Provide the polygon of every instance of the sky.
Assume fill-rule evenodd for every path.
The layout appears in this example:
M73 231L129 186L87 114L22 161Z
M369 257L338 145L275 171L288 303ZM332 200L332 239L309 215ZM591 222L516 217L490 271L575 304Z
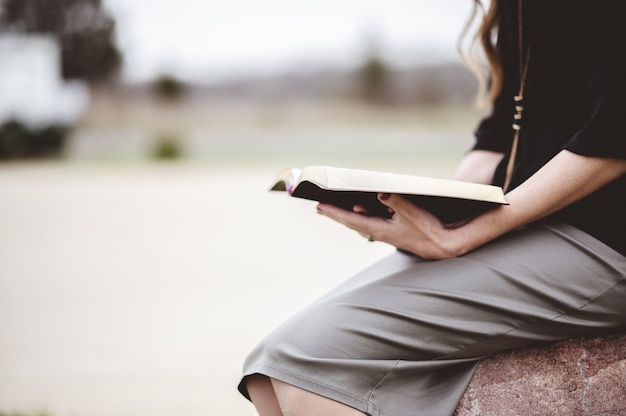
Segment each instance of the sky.
M383 57L393 65L400 66L436 60L456 60L456 41L471 10L472 0L168 0L103 0L104 5L117 19L118 44L124 53L123 79L132 82L149 80L161 74L171 74L187 80L210 81L244 75L272 74L314 67L355 65L365 55L366 45L376 44Z

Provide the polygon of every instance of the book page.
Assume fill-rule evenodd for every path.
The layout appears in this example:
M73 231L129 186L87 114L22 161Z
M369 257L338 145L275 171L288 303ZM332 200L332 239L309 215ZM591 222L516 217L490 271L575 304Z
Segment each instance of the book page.
M332 190L345 191L382 192L405 194L412 194L478 200L484 200L499 203L506 204L501 188L495 186L419 176L372 171L327 167L315 167L311 169L306 167L300 180L311 180L322 188Z

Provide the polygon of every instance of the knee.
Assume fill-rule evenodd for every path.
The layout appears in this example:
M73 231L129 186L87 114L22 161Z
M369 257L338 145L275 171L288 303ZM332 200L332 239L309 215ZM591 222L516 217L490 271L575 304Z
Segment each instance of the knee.
M285 415L298 415L321 414L325 414L322 410L329 410L328 405L338 406L339 404L316 394L284 382L275 379L271 379L271 383L275 392L277 398ZM308 413L317 408L317 412ZM335 414L331 412L326 414Z
M322 415L345 416L364 416L366 415L356 409L339 402L316 394L291 385L271 378L271 382L281 407L284 416L303 416Z
M274 395L273 387L271 381L269 377L262 375L258 374L256 375L252 375L246 378L245 384L247 392L252 399L265 396L270 395Z
M254 375L247 378L246 383L246 388L252 402L260 415L277 416L282 416L283 414L273 389L272 383L268 377L261 375Z

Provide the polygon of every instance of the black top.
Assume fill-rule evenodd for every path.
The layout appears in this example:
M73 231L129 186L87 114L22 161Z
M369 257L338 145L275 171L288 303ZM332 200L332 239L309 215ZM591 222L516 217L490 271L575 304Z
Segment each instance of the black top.
M563 149L582 155L626 159L626 25L622 24L621 1L605 0L594 1L572 0L526 0L523 5L523 21L524 45L532 45L524 98L523 120L517 156L511 184L511 189L524 181ZM476 132L476 142L474 149L490 150L507 154L494 175L494 184L502 185L513 138L512 122L514 111L513 96L517 93L519 78L517 0L500 1L500 25L498 33L498 47L503 61L504 83L502 91L494 104L492 114L481 122ZM564 221L592 235L626 256L626 174L591 195L551 216L547 220Z

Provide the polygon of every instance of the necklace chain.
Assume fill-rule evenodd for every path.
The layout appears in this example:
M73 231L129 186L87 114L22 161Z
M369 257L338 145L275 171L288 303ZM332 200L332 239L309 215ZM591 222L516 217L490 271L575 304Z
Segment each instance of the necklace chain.
M505 181L503 187L504 191L508 190L510 184L516 157L520 133L522 126L522 116L524 108L524 91L528 69L530 58L531 46L529 43L524 56L523 41L523 21L522 0L518 0L518 43L519 65L519 89L517 95L514 96L515 112L512 127L514 131L513 141L510 156L507 165Z

